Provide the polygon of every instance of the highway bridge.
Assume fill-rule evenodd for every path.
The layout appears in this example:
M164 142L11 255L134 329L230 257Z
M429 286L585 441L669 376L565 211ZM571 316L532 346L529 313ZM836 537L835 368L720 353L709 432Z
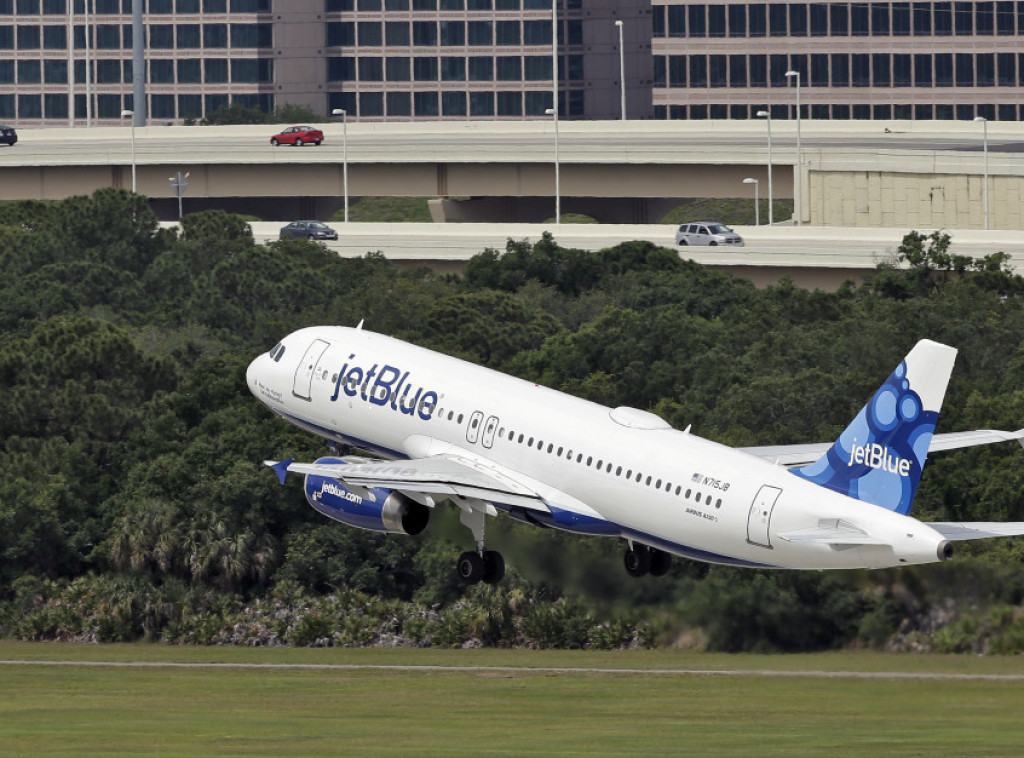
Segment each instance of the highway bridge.
M556 131L550 120L532 122L367 123L321 125L327 136L322 147L272 147L268 141L276 127L119 127L24 130L16 147L0 149L0 199L56 199L109 186L131 188L133 161L139 193L149 196L161 218L174 219L178 206L169 179L178 171L189 173L185 212L213 206L270 220L328 217L342 206L346 165L349 197L390 195L434 198L435 221L539 222L554 216ZM771 122L772 191L775 198L792 198L799 187L799 223L812 226L1021 230L1024 226L1024 124L968 122L804 121L800 124L801 150L797 164L797 121ZM654 223L684 197L754 197L744 178L756 178L762 199L768 196L769 124L760 121L650 121L560 122L557 135L562 213L582 211L606 223ZM472 203L445 203L449 198L473 198Z

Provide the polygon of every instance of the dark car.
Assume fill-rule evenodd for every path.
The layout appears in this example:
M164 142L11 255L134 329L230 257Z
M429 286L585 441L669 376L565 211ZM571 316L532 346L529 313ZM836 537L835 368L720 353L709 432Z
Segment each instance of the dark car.
M18 139L16 131L14 128L6 125L0 125L0 143L4 143L8 145L14 145Z
M311 126L293 126L286 129L270 138L270 142L273 146L284 145L291 145L300 146L311 143L318 146L324 141L324 135L321 130Z
M313 220L302 220L292 222L280 230L280 238L291 236L305 238L311 240L338 240L338 235L337 231L321 222Z

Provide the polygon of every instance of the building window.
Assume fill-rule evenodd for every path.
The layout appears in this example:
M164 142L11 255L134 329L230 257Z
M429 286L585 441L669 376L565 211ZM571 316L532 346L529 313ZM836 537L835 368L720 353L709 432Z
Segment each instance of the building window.
M976 71L976 86L981 87L990 87L995 85L995 56L991 53L979 53L976 57L975 63Z
M173 83L174 79L174 64L173 60L161 59L155 59L150 61L150 82L155 83Z
M803 37L807 36L807 6L803 3L793 3L788 6L789 12L789 36L794 37Z
M783 37L787 36L787 4L773 3L769 5L769 20L770 36L777 37Z
M765 37L767 24L766 17L766 4L758 3L749 6L749 37Z
M502 81L522 81L521 66L521 59L517 56L497 56L496 61L497 80Z
M952 7L950 2L939 2L934 4L934 12L933 19L935 36L950 36L952 33Z
M445 116L466 116L466 93L461 91L446 91L441 93L442 114Z
M382 43L382 30L380 21L359 21L357 26L359 45L364 46L380 46Z
M415 114L418 116L435 116L439 115L438 104L438 92L428 91L426 92L414 92L414 102Z
M548 56L524 56L523 61L523 78L528 81L537 81L550 80L552 77L552 59Z
M477 56L468 58L468 77L470 81L492 81L494 77L493 70L493 59L490 57Z
M178 83L196 84L201 83L201 60L198 58L186 58L177 60L177 79Z
M360 81L383 81L383 67L381 58L366 56L362 56L358 58L358 68Z
M767 57L764 55L751 55L748 60L749 72L749 82L751 87L767 87Z
M209 48L227 48L227 24L203 24L203 31L204 47Z
M510 92L497 92L497 116L522 116L522 104L520 92L516 91Z
M955 58L956 70L956 74L955 85L959 87L970 87L974 86L974 77L973 56L969 53L957 53Z
M66 84L68 80L68 69L67 62L63 60L54 60L50 59L43 62L44 81L49 84Z
M417 46L437 46L437 24L433 21L413 21L413 44Z
M174 119L176 115L175 108L175 99L173 95L155 94L150 97L150 109L152 117L158 119Z
M465 45L466 34L464 21L440 21L440 40L442 45L447 46L461 46Z
M65 118L68 116L68 97L64 94L45 94L44 99L45 116L50 119Z
M386 74L388 82L403 82L410 81L411 75L410 58L404 57L388 57L386 60ZM392 110L389 104L387 113L391 114Z
M355 45L355 26L354 22L332 22L327 24L326 37L326 44L331 47Z
M361 92L359 95L360 117L378 117L383 116L383 92Z
M957 36L970 36L974 34L974 2L956 2L954 5L954 26Z
M184 119L199 120L202 116L202 95L198 94L182 94L178 96L178 111L180 118Z
M871 4L871 26L872 24L871 35L878 37L891 35L889 3L884 3L877 2Z
M869 23L869 7L865 4L853 3L850 9L850 18L851 34L854 36L867 36L870 34Z
M209 58L204 60L205 74L205 82L210 83L226 83L228 80L228 68L227 59L219 58L213 59Z
M996 29L998 35L1014 35L1016 32L1015 17L1013 2L996 2ZM1015 119L999 119L1002 120L1017 120Z
M844 37L849 35L849 23L848 6L844 3L830 5L830 28L832 36L842 36Z
M437 81L438 77L438 63L436 57L417 57L413 59L413 70L414 80L419 81Z
M442 81L465 81L466 77L465 57L443 57L440 59L441 69L440 69Z
M40 49L41 43L41 35L39 26L18 25L17 30L17 43L19 50L35 50Z
M913 28L915 36L932 36L932 17L931 15L932 7L931 3L925 2L915 2L913 5Z
M710 55L708 58L708 82L710 87L717 88L725 87L728 81L727 76L727 57L724 55Z
M520 25L519 21L496 21L496 45L520 45Z
M708 36L714 38L724 38L726 35L726 19L725 6L720 4L713 4L708 6Z
M17 75L19 84L37 84L41 83L41 62L38 60L19 60L17 63Z
M356 78L356 59L353 57L331 57L327 59L327 77L328 81L354 81Z
M828 54L811 54L811 64L809 70L810 85L814 87L825 87L829 86Z
M195 49L200 48L200 26L197 24L177 25L177 45L179 49Z
M929 54L914 54L914 85L917 87L932 87L932 56Z
M667 36L672 37L684 37L686 33L686 6L678 5L669 5L667 8L667 17L668 21L667 28Z
M550 21L524 21L522 25L523 31L523 45L545 45L550 46L552 41L551 31L552 30Z
M467 25L467 37L469 46L489 46L493 44L493 21L469 21Z
M870 87L871 83L870 74L870 56L867 54L853 54L851 62L851 82L853 87Z
M742 55L729 55L729 83L730 87L748 87L747 76L746 56Z
M705 4L693 4L688 6L688 17L689 37L694 38L707 36L705 8Z
M747 9L747 5L743 4L728 5L728 14L729 36L733 38L741 38L746 37L747 31L747 19L746 15Z
M848 54L831 54L831 86L836 87L850 87L850 66Z
M385 23L385 37L386 45L390 47L400 47L409 46L410 42L410 37L409 22L404 21L393 22L389 21Z
M687 61L686 56L676 55L668 56L669 84L670 87L683 87L687 86Z
M1016 56L1012 53L999 53L997 56L997 66L998 82L999 86L1017 86L1016 65Z
M67 50L67 31L65 26L43 26L43 48L49 50Z
M387 101L387 111L389 116L400 116L404 117L411 116L411 94L408 92L396 92L392 91L387 93L386 97Z
M893 86L898 87L908 87L912 86L911 56L908 54L894 54L892 57L892 74Z
M953 59L951 54L942 53L934 55L934 74L935 86L940 87L950 87L953 83Z
M892 6L892 36L909 36L911 23L910 18L910 3L904 2L895 2Z
M494 99L494 93L490 92L469 92L470 116L495 116Z
M707 60L706 56L700 55L689 57L689 74L691 87L707 87Z

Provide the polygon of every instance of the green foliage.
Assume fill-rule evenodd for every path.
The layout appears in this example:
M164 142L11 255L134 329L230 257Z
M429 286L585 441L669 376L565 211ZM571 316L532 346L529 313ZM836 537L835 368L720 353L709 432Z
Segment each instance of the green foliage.
M200 121L200 125L250 125L270 123L268 114L256 107L250 107L236 103L229 105L224 105L209 113Z
M185 216L179 232L161 231L143 201L129 193L104 189L87 198L0 204L0 444L0 634L28 639L157 640L190 644L500 646L619 649L689 639L719 650L811 650L847 645L1012 653L1021 651L1024 539L963 545L964 559L939 569L840 575L740 572L677 560L668 578L637 583L622 576L619 545L496 520L487 535L510 561L502 584L463 587L451 569L468 536L446 508L437 508L428 533L415 539L363 532L327 521L308 508L298 486L280 487L259 461L286 456L316 458L323 446L311 436L277 420L250 397L243 375L250 360L291 330L317 323L356 323L603 403L643 407L719 441L739 445L832 439L917 338L930 337L961 349L941 428L1019 428L1024 404L1024 289L1002 253L966 261L943 235L907 235L901 268L881 269L863 286L850 285L835 293L807 292L785 281L763 290L646 242L627 242L596 253L562 248L550 233L534 243L510 240L503 251L486 250L469 262L463 279L397 269L379 254L342 260L314 242L290 239L256 245L245 219L216 211ZM915 513L937 520L1024 520L1024 474L1018 448L1006 445L934 458L919 490Z
M350 198L349 217L350 222L407 222L428 223L432 222L427 199L415 197L364 196L357 198ZM337 222L344 222L344 209L332 214L330 221Z
M670 211L661 219L660 223L677 225L683 223L706 220L718 221L733 226L753 226L758 219L754 209L753 192L749 198L700 198L688 199ZM793 199L776 199L773 203L773 212L772 217L775 223L785 222L792 218L794 207ZM769 218L766 182L762 182L759 206L759 219L761 224L767 224Z

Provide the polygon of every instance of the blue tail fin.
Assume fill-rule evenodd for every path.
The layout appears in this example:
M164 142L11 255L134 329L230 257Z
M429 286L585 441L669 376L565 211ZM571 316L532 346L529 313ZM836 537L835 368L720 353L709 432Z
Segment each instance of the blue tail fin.
M956 349L923 339L911 351L825 454L815 463L791 471L796 475L843 494L905 515L909 513L934 431L956 354Z

